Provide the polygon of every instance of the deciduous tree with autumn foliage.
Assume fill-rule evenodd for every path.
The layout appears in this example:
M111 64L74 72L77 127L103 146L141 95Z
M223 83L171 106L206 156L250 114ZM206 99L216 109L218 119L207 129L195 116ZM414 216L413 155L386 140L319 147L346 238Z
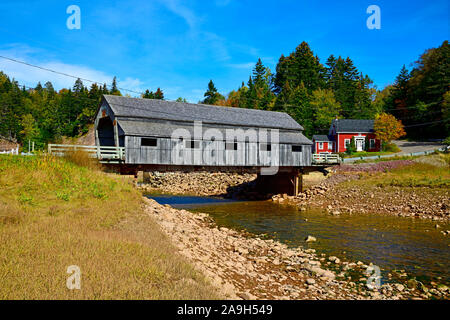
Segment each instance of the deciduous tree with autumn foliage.
M406 135L402 121L397 119L391 114L382 113L376 117L374 125L374 129L377 139L381 140L383 144L388 144L392 141Z

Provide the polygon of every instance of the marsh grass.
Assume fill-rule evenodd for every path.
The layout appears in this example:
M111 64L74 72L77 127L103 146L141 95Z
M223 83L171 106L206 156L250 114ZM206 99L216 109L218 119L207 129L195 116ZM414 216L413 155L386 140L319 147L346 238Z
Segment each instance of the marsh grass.
M97 159L95 158L90 157L88 153L82 150L72 150L74 151L69 151L65 152L64 157L66 160L80 166L88 168L94 170L98 170L102 167L101 166Z
M48 156L32 157L6 156L0 155L0 299L210 299L218 296L203 277L178 255L166 236L161 232L155 222L142 210L142 197L126 178L106 175L100 171L78 165L71 161ZM66 288L67 268L72 264L81 268L81 290L70 290Z
M381 187L389 186L404 187L413 187L436 188L448 189L450 186L450 171L449 164L450 154L440 154L439 156L443 165L436 165L436 163L418 162L382 173L368 173L362 174L360 181L353 182L353 184L368 185L375 185Z

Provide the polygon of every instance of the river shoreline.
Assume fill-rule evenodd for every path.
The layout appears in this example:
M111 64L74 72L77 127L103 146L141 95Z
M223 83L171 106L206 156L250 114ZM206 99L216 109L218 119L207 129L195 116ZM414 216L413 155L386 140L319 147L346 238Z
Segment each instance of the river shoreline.
M167 205L160 205L156 201L145 198L145 212L155 220L184 256L190 260L222 293L225 298L232 299L374 299L448 299L449 295L448 287L436 285L429 289L419 282L402 280L397 283L384 283L378 291L367 288L364 272L371 263L341 261L338 257L327 257L323 254L317 254L314 249L288 248L285 244L225 228L218 228L214 221L207 214L197 213L175 209Z
M417 162L410 160L396 160L377 163L344 165L335 168L329 168L330 172L327 176L314 182L309 175L304 176L306 186L304 191L296 196L264 194L259 194L253 189L256 176L248 174L196 172L192 173L153 173L146 183L139 184L138 188L144 192L158 192L169 194L208 196L219 196L241 200L257 200L268 199L277 203L297 206L299 210L305 210L309 207L326 211L331 214L338 215L342 213L356 214L361 213L394 215L401 217L411 217L429 219L440 221L450 221L450 194L448 188L410 187L402 186L379 186L375 184L361 183L377 175L381 175L390 170L407 166ZM450 230L442 230L443 235L450 235ZM426 161L434 160L429 156Z
M392 215L400 217L411 217L425 219L431 219L435 221L450 221L450 200L448 191L423 187L410 188L408 187L378 187L376 186L364 187L354 185L352 186L349 182L363 179L359 173L346 172L344 173L337 173L332 175L321 183L317 185L313 186L297 196L288 196L285 194L274 195L271 200L279 204L296 206L302 211L308 208L322 209L332 215L339 215L343 213L352 214L375 214ZM442 230L443 235L450 235L450 230ZM436 228L441 227L436 223Z

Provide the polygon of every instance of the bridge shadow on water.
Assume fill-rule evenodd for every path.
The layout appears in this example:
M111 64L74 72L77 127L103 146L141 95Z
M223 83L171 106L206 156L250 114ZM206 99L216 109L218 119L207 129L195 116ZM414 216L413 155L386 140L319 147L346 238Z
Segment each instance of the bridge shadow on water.
M256 201L272 199L271 198L273 194L265 192L263 187L259 184L257 179L250 181L237 185L228 187L226 190L226 194L223 195L225 198L237 200Z

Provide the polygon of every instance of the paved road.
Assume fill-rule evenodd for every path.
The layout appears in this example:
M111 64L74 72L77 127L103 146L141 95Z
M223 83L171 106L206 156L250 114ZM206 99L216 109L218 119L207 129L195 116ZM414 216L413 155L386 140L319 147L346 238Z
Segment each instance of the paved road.
M403 140L399 140L397 141L393 141L401 150L402 151L396 154L400 155L403 154L407 154L415 152L416 152L430 151L446 146L442 144L437 142L416 142Z

